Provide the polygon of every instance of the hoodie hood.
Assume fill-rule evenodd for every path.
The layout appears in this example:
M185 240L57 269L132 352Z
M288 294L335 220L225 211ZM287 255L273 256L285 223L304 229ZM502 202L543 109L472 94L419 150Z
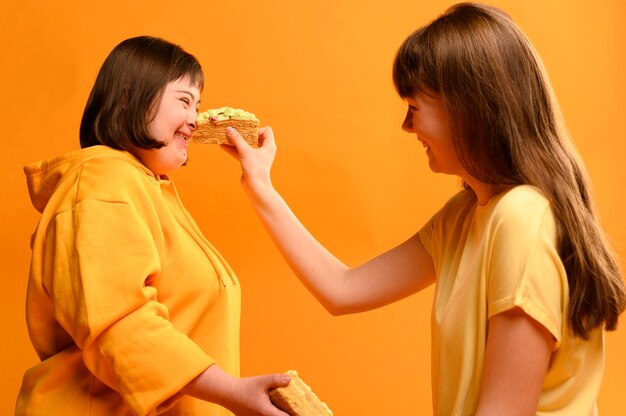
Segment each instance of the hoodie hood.
M125 159L131 162L146 171L146 175L155 176L131 154L125 151L121 151L100 145L74 151L48 159L32 163L27 165L23 168L26 175L28 189L31 201L36 210L42 213L51 197L63 179L73 173L78 169L87 161L94 158L104 156Z

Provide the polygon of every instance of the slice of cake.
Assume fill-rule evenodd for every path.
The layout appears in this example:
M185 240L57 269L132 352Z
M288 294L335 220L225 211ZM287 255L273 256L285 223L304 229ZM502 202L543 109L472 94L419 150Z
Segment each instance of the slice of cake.
M260 122L254 114L241 109L225 107L215 109L208 110L198 114L197 123L197 128L192 135L192 141L196 143L207 144L225 144L232 145L226 133L226 127L231 126L235 128L250 145L258 145L258 131Z
M276 388L269 391L269 395L270 399L275 406L292 416L331 416L334 414L325 403L321 401L308 385L301 379L296 370L290 370L286 372L291 378L290 382L286 387Z

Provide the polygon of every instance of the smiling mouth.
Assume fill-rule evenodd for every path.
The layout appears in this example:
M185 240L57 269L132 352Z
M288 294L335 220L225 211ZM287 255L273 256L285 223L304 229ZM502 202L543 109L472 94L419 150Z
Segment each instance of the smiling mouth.
M181 139L185 141L186 142L188 142L190 138L190 136L179 131L178 130L175 134L175 138Z

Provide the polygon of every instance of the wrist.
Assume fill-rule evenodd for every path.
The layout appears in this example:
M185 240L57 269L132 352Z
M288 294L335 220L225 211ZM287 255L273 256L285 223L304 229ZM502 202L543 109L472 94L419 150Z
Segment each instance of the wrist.
M269 178L262 180L257 179L253 181L246 181L244 186L249 198L255 207L262 208L270 204L272 200L276 198L278 194Z
M182 390L183 393L200 399L228 407L232 404L233 397L237 397L239 379L229 374L216 365L212 365L193 380Z

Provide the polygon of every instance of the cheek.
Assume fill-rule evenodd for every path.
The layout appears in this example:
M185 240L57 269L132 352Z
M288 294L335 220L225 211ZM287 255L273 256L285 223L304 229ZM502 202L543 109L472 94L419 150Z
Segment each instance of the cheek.
M155 120L147 126L147 130L150 137L155 140L162 142L166 141L164 137L164 131L158 121Z
M167 141L171 134L178 126L177 121L177 117L174 117L174 113L160 112L154 120L148 124L147 128L150 135L153 138L160 141Z
M439 120L432 118L425 118L419 122L419 129L424 135L428 136L431 140L435 141L441 145L445 147L452 146L452 135L448 125L444 123Z
M413 127L417 134L425 138L435 138L437 135L436 126L432 122L432 121L427 118L422 117L416 114L413 118Z
M147 124L147 130L151 137L155 137L157 135L158 131L158 125L156 121L157 120L154 120Z

